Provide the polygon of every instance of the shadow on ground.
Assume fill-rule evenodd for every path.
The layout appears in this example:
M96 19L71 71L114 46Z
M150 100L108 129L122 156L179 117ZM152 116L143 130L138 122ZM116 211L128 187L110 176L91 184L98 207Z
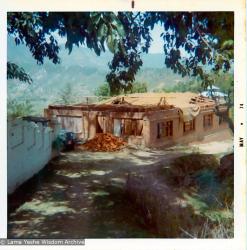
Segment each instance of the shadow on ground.
M144 227L136 214L131 202L126 195L125 188L126 181L129 174L135 175L139 175L140 173L153 171L160 166L161 163L165 158L167 165L177 153L172 153L166 154L162 151L151 151L125 150L120 152L110 153L70 152L65 153L57 159L49 163L42 171L20 187L8 199L8 238L122 238L155 237L155 235Z
M137 176L148 175L170 167L171 163L175 158L192 152L182 147L169 150L149 150L143 151L131 149L125 149L119 152L108 153L75 151L64 153L58 158L52 161L39 173L16 190L13 194L8 197L8 238L144 238L161 237L152 228L147 226L133 204L126 189L127 187L126 183L130 175L133 177Z

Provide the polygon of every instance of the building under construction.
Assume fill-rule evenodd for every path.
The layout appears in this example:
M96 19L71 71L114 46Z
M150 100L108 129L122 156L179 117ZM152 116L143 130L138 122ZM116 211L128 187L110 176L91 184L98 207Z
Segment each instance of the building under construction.
M124 139L130 144L146 146L148 147L170 145L177 143L185 143L203 139L205 135L213 133L228 126L224 119L227 115L227 107L223 105L218 106L214 100L200 96L194 93L187 92L185 93L143 93L124 95L110 98L110 99L93 104L59 105L50 105L45 111L45 117L50 118L57 117L58 121L62 124L62 128L76 133L78 138L85 140L92 139L98 133L111 133Z

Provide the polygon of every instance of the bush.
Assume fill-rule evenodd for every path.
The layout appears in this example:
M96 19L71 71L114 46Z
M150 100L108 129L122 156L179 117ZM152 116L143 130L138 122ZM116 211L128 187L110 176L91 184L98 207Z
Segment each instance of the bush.
M139 214L140 222L147 228L152 231L159 237L170 237L211 238L232 238L234 234L233 206L233 175L232 166L233 162L229 161L234 156L222 157L220 163L214 155L209 155L195 153L177 158L169 168L159 170L150 174L131 175L128 177L126 189L128 197L136 208L136 213Z
M189 195L178 190L175 191L173 188L164 183L164 181L153 175L139 176L133 176L129 175L126 186L127 196L132 202L140 219L140 223L158 237L175 238L233 238L233 211L231 207L217 208L213 208L202 200L199 195Z
M202 223L193 228L189 231L191 235L196 238L232 238L234 235L234 226L233 209L232 204L221 208L221 204L218 204L218 208L214 208L203 201L199 195L192 196L185 194L184 196L188 204L193 208L194 212L199 215L204 219Z
M234 154L230 154L221 158L220 162L220 166L217 170L217 177L222 186L221 191L219 195L222 202L222 203L227 204L232 203L234 195Z
M185 228L187 231L199 224L200 226L203 221L202 217L194 213L191 207L186 205L178 194L179 193L174 192L171 188L153 176L140 177L134 176L129 176L127 183L127 188L126 188L128 197L132 201L134 206L135 206L140 218L140 222L151 231L152 231L159 237L181 237L181 228Z
M187 186L194 185L195 183L196 178L195 178L199 171L206 170L214 170L218 168L219 167L219 163L216 157L213 155L195 153L189 155L183 156L176 158L172 164L172 166L168 169L168 173L167 173L170 181L174 184L178 185L179 186Z

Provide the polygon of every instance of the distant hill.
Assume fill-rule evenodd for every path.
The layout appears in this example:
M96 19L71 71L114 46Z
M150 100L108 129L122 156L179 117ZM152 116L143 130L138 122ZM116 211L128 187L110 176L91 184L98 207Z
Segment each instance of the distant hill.
M8 99L25 100L29 100L34 104L36 112L39 112L50 103L54 103L57 99L60 93L68 84L72 86L74 92L76 92L77 97L82 96L92 95L97 87L106 81L104 76L109 72L108 65L112 58L112 54L109 52L102 53L102 56L96 56L94 52L86 48L80 47L81 48L74 47L72 52L69 56L63 45L60 52L61 64L55 65L47 59L43 65L38 65L24 45L16 46L12 38L8 37L8 52L7 56L8 60L18 64L24 68L31 76L34 82L30 85L13 80L8 81ZM177 82L186 80L175 74L170 70L165 67L163 54L143 54L143 61L144 63L142 68L138 73L136 77L136 81L147 83L149 91L159 88L174 86Z

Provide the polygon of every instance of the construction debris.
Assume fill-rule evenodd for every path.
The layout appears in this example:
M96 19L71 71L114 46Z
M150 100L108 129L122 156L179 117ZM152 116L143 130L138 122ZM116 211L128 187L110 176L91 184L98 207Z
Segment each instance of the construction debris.
M117 137L109 133L98 133L93 139L89 140L84 144L81 147L88 150L92 151L105 152L110 152L119 150L126 146L128 144L122 139L123 138Z
M192 98L191 98L189 103L192 104L200 103L204 103L207 102L211 104L212 103L214 103L214 101L209 99L210 98L207 98L203 96L196 96Z

